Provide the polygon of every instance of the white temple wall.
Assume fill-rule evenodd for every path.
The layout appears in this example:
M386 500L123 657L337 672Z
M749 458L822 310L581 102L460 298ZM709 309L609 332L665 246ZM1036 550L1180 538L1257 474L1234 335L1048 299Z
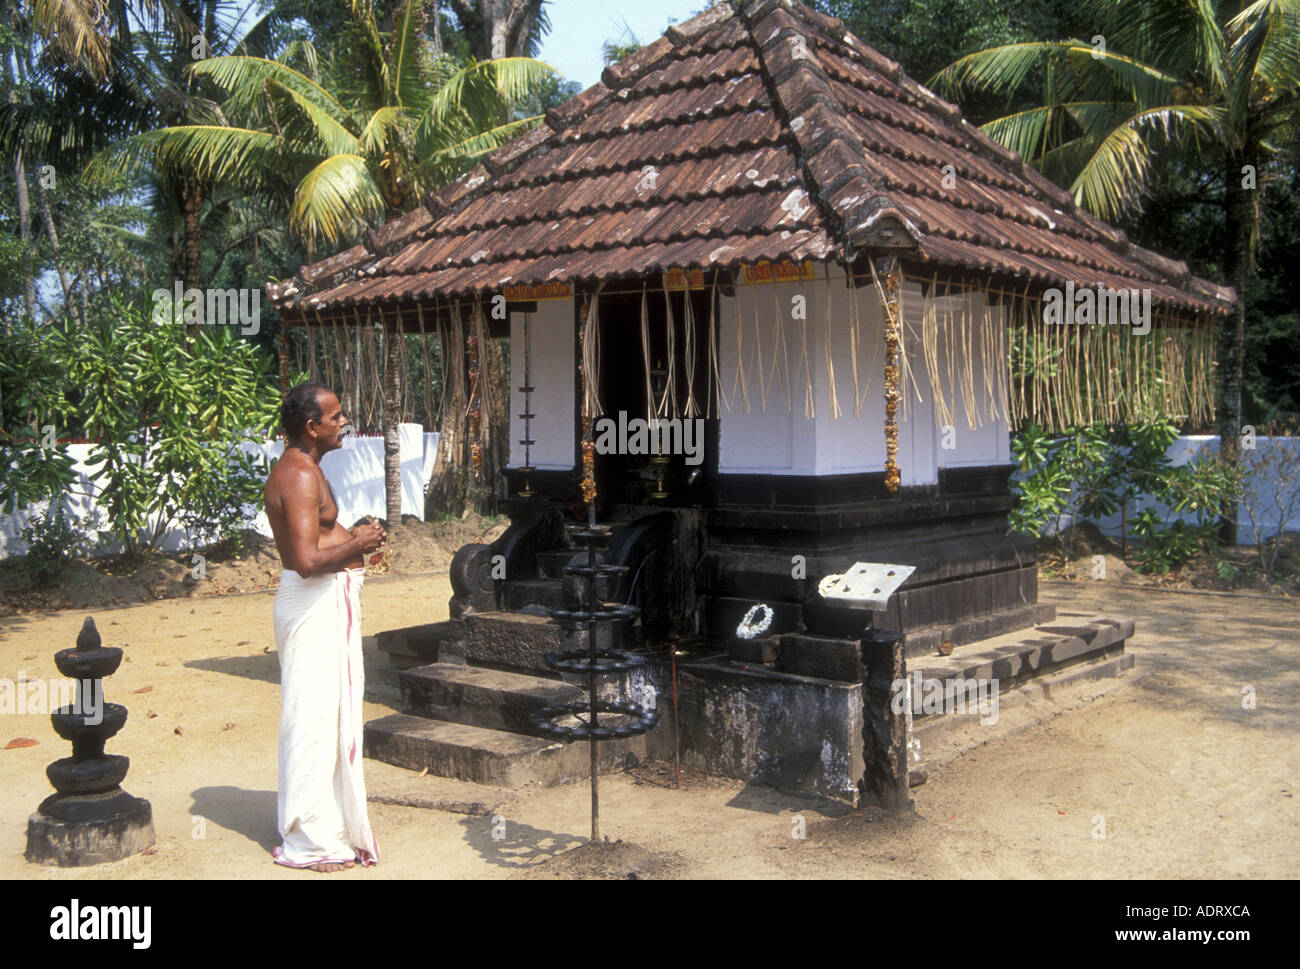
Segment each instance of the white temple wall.
M885 462L882 313L874 286L846 287L842 269L832 265L828 284L825 267L819 265L817 280L775 285L738 286L737 298L722 298L719 357L725 399L731 399L731 410L722 408L720 470L725 473L839 474L883 471ZM938 420L921 338L921 320L927 305L918 284L905 281L901 295L905 328L903 346L909 369L902 386L906 396L899 415L899 466L903 485L935 484L938 468L988 464L1009 461L1009 434L1006 419L990 420L981 396L975 428L969 427L964 407L958 404L951 434ZM806 381L801 344L802 324L792 318L792 296L805 296L808 363L814 390L815 418L805 417L804 401ZM774 324L779 311L783 321L790 374L789 411L779 373L771 379L772 351L778 336ZM737 387L737 304L744 333L743 347L750 408L746 414L743 395ZM831 416L831 380L826 359L826 307L829 300L831 315L830 334L835 390L841 416ZM858 303L858 382L855 390L850 332L854 297ZM762 386L756 374L755 320L762 338L763 382L771 381L764 413ZM979 335L972 336L976 385L983 388ZM941 355L939 370L943 375L948 361ZM955 395L945 392L951 406Z
M524 333L525 317L529 318L530 378L534 390L531 403L532 412L538 416L531 422L530 433L536 443L531 450L531 464L541 470L566 470L574 467L575 356L572 299L539 301L537 312L528 314L517 312L510 313L511 338L510 371L510 468L524 465L524 449L518 442L525 437L524 422L518 415L525 413L525 396L518 388L524 385Z
M906 368L900 376L900 390L903 396L899 411L899 446L898 461L902 485L936 484L938 480L938 456L939 442L935 429L935 404L924 356L918 323L924 310L924 298L919 284L905 280L900 295L903 336L901 357L906 356ZM882 360L878 382L873 384L873 392L880 401L881 410L877 423L883 428L883 364ZM860 289L861 297L869 294L878 300L874 287ZM877 335L882 347L883 358L883 336ZM881 434L883 454L883 429Z
M719 367L721 383L719 471L723 472L748 473L801 474L811 462L814 443L800 407L796 413L787 412L777 376L764 404L762 391L771 367L771 349L779 306L790 306L790 296L800 291L795 284L738 286L736 298L720 298ZM738 362L744 356L744 380L739 380ZM742 328L743 345L738 353L737 328ZM760 348L764 377L758 377Z
M905 313L908 324L909 356L917 382L930 403L928 423L922 421L918 412L913 433L918 442L924 434L933 435L932 445L938 467L978 466L1010 462L1010 429L1004 400L990 406L989 383L998 388L998 374L984 375L985 333L980 321L986 309L984 295L976 291L921 302L919 287L912 286L905 294ZM929 372L922 353L920 317L930 305L934 307L941 337L936 348L936 361L948 413L934 400ZM961 366L965 358L970 357L970 377L974 401L963 400ZM953 352L953 346L969 346L969 352ZM1000 322L1003 318L1001 307L992 307ZM969 314L965 326L961 323L963 313ZM991 355L993 359L1001 358L1000 350Z
M883 471L885 459L882 313L874 286L846 287L841 267L818 265L816 279L792 283L739 285L736 297L721 297L719 356L722 387L719 470L724 473L822 475ZM969 336L977 397L974 427L959 394L949 387L948 340L938 342L938 367L950 411L948 421L939 419L922 346L922 320L927 304L917 283L906 281L901 294L905 328L903 346L908 362L899 417L899 467L903 485L935 484L939 467L974 466L1009 462L1009 428L1004 412L990 419L981 368L982 330L973 326ZM530 315L533 396L532 464L541 470L566 470L574 467L574 353L573 308L570 300L539 301L538 311ZM523 411L524 313L511 313L511 468L523 465ZM939 328L946 333L958 318L961 300L969 300L974 317L984 310L981 293L939 299ZM800 339L805 327L816 417L804 416L805 378ZM831 383L825 351L827 301L831 312L830 338L839 418L831 417ZM850 332L853 297L858 301L858 383L855 397ZM749 409L737 377L737 323L742 326ZM784 329L786 362L773 375L773 354L782 334ZM805 322L793 319L793 296L804 296ZM788 405L783 375L789 373Z

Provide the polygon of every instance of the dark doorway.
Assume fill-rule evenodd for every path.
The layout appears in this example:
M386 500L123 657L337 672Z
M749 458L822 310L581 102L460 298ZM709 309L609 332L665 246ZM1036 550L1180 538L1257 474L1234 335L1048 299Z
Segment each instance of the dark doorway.
M602 502L675 506L698 506L707 490L705 481L716 467L717 420L708 416L716 407L709 380L710 320L716 325L716 313L710 313L711 289L697 289L687 292L670 290L673 362L671 391L675 392L675 410L670 392L665 417L685 419L687 400L692 391L704 433L691 437L701 463L688 463L690 455L683 453L662 454L596 453L596 481ZM599 321L599 392L602 415L617 424L624 413L628 422L634 419L647 420L662 411L663 397L669 390L670 319L662 286L657 279L645 291L651 365L649 393L647 387L641 325L642 291L630 284L601 297ZM685 308L689 297L691 309L689 320ZM599 423L593 425L593 434L598 436Z

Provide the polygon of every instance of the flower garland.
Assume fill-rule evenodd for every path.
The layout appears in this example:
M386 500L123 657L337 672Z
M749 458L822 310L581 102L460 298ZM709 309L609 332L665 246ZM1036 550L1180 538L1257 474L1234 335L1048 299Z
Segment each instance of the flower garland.
M881 302L885 311L884 336L886 348L884 369L886 414L885 421L886 454L884 483L887 490L894 493L899 489L901 479L897 461L898 449L898 435L897 412L901 395L899 391L899 379L900 373L898 355L901 339L899 316L899 265L896 259L891 259L885 271L884 289L881 293ZM876 277L877 287L880 291L880 279ZM874 263L872 269L874 278L875 270Z
M587 504L594 502L596 495L596 487L594 479L594 454L595 446L592 437L592 422L589 417L582 418L583 426L583 438L582 442L583 460L583 476L581 486L583 502Z
M751 640L766 632L771 626L774 616L774 612L771 607L764 603L759 603L749 609L736 629L736 634L740 639ZM764 613L763 618L755 622L756 617L761 609Z
M592 431L591 401L589 391L590 377L585 360L578 367L581 380L581 394L583 405L581 446L583 454L583 475L581 485L582 502L589 505L594 503L597 492L594 476L594 460L595 446ZM591 298L587 297L581 313L582 322L579 327L578 338L579 347L586 348L587 329L591 321L590 317L592 306Z

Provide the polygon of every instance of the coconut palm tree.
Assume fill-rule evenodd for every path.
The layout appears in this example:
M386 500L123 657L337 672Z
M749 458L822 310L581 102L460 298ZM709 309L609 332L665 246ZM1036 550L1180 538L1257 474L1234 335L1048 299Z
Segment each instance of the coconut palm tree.
M1258 0L1252 3L1179 2L1175 0L1100 0L1098 22L1104 25L1090 42L1072 40L1011 44L965 55L930 79L930 85L954 97L969 89L1011 95L1036 71L1043 79L1042 103L985 124L983 130L1071 191L1077 204L1107 220L1139 206L1150 175L1154 152L1166 151L1192 165L1200 157L1218 157L1223 185L1227 243L1222 270L1240 297L1253 273L1261 219L1261 195L1275 176L1276 162L1300 148L1300 0ZM1218 427L1223 461L1236 468L1240 459L1244 301L1239 301L1230 322L1219 330L1217 356L1220 370ZM1235 543L1236 504L1224 508L1223 538Z
M425 8L416 0L405 0L382 22L370 0L349 0L350 19L330 61L322 63L310 42L294 42L277 58L236 55L199 60L188 70L224 94L218 109L225 123L178 125L135 135L112 146L91 163L90 172L106 174L132 167L185 171L204 182L285 201L289 230L303 240L309 254L356 239L364 229L411 210L428 190L440 186L490 151L540 121L540 117L512 117L511 107L554 73L552 67L530 58L507 58L455 66L425 49ZM400 521L398 408L401 375L399 341L386 339L384 428L387 513L390 524Z
M237 55L196 61L189 72L210 82L225 95L219 106L227 124L178 125L136 135L117 143L92 162L91 172L108 172L140 163L183 169L215 182L288 199L289 228L312 249L352 241L367 227L409 211L429 189L437 187L487 153L538 122L541 117L511 118L508 109L554 70L530 57L477 62L455 69L424 57L419 0L407 0L396 16L392 31L382 31L369 0L352 0L354 20L333 64L323 65L310 42L293 43L278 59Z
M28 98L0 108L0 147L23 150L64 172L81 168L88 156L134 133L182 123L221 123L224 119L199 76L186 72L195 59L216 52L259 53L279 42L297 14L294 1L278 0L249 28L245 24L252 8L233 0L32 0L22 22L43 39ZM192 171L158 166L144 172L162 204L160 210L176 223L178 239L173 251L173 274L193 287L203 285L202 244L204 214L211 209L211 187Z

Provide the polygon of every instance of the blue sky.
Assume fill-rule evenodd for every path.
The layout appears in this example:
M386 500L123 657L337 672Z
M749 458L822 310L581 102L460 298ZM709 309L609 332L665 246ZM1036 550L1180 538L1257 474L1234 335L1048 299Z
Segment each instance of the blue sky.
M673 23L683 22L709 5L709 0L552 0L546 6L552 27L542 46L540 58L558 69L567 80L577 81L584 89L596 83L604 66L601 51L604 41L628 42L625 34L628 27L642 44L653 42Z

